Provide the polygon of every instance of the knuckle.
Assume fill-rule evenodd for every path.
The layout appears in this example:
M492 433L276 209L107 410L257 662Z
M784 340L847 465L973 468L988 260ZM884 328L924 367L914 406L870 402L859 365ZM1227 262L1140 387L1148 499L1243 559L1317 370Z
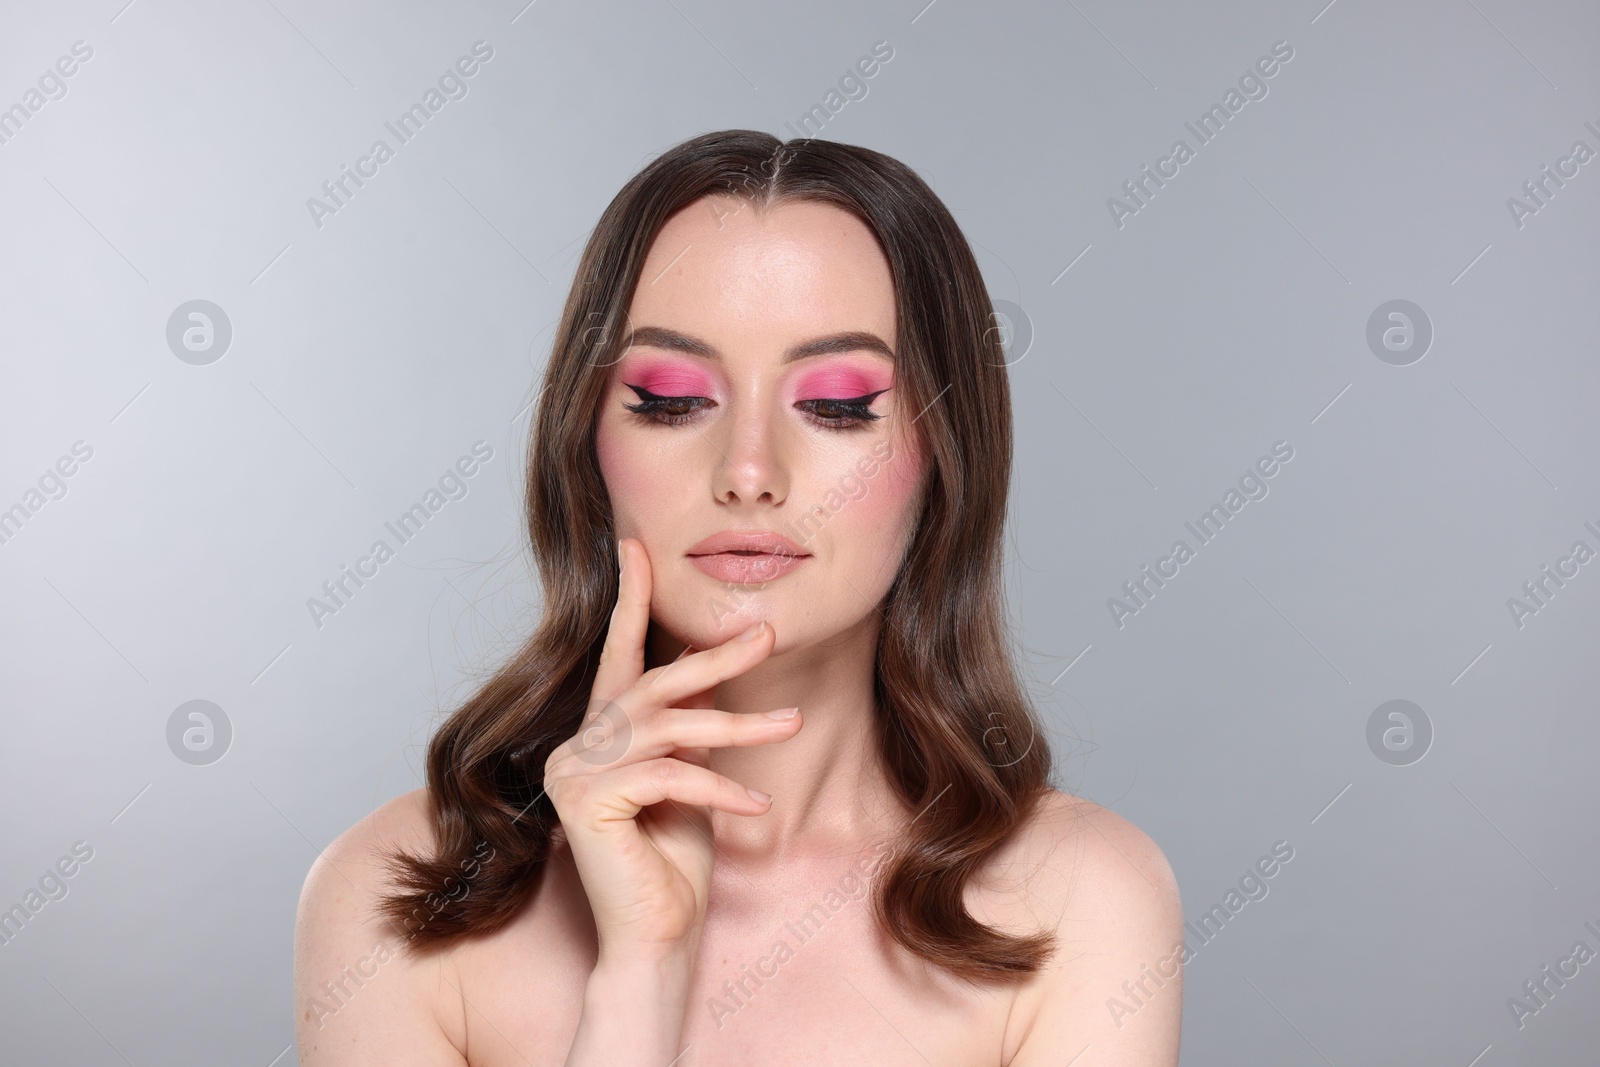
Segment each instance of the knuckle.
M630 734L636 730L640 719L623 704L616 700L610 700L601 705L594 713L587 717L578 735L578 743L605 741L618 734Z
M543 785L545 793L555 808L562 809L564 802L564 790L560 776L553 777L547 772Z
M663 758L652 761L649 771L650 781L664 792L673 785L681 780L682 776L681 770L682 765L679 761L668 758Z
M684 664L680 660L654 668L647 676L642 676L635 688L635 692L654 705L659 706L669 702L680 690L681 685L686 677ZM671 679L675 684L671 687L663 684Z
M615 764L624 758L632 747L633 731L631 725L626 718L618 719L602 713L588 722L575 740L574 758L580 763L591 768L598 768Z
M587 787L582 778L570 775L558 775L547 783L546 791L553 804L558 810L573 811L581 802L583 797L587 791Z

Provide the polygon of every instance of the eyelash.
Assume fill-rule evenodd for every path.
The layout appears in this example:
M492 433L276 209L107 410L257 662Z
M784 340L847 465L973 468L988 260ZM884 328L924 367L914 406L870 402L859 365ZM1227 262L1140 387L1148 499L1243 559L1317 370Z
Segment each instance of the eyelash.
M827 429L845 431L863 428L866 424L884 417L869 410L871 402L885 390L880 390L859 397L847 398L822 398L798 402L796 406L804 408L816 424ZM665 425L682 425L696 418L695 413L710 402L708 398L660 396L641 387L629 384L630 388L641 398L638 404L623 404L625 408L649 422ZM824 416L817 413L816 406L829 406L843 410L842 416ZM669 411L668 408L688 401L704 401L687 411Z

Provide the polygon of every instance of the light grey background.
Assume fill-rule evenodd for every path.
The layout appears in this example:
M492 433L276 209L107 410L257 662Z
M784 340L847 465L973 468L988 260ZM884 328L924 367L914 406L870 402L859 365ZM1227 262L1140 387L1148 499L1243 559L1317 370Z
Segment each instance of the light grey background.
M1519 627L1507 602L1581 540L1600 551L1595 411L1600 160L1588 163L1519 227L1506 201L1582 141L1600 151L1600 12L1593 4L1464 0L1120 4L818 3L771 9L728 3L353 4L109 0L86 5L6 4L0 41L0 108L15 104L80 39L94 54L0 148L1 508L12 508L78 440L94 452L0 547L4 723L0 760L0 906L10 908L79 840L94 854L0 952L0 1039L7 1064L292 1064L291 928L301 880L320 847L382 801L417 786L430 729L529 629L539 603L519 541L527 412L581 243L619 185L663 149L705 130L751 126L785 136L880 39L894 55L816 134L893 154L924 175L964 227L1010 326L1017 448L1008 580L1035 694L1055 736L1059 785L1113 807L1150 833L1170 858L1195 923L1279 840L1295 855L1187 966L1184 1064L1574 1064L1595 1062L1600 1033L1600 962L1591 962L1519 1029L1506 1001L1600 926L1596 701L1600 563L1588 563ZM305 204L480 39L494 58L320 228ZM316 625L306 604L481 439L494 456L337 614ZM1370 315L1395 298L1419 304L1435 331L1426 355L1402 367L1379 359L1365 339ZM1435 734L1422 761L1390 766L1368 748L1368 717L1396 698L1421 707ZM197 698L222 707L234 734L221 761L191 766L168 749L168 717ZM168 348L168 317L196 298L222 307L234 334L222 359L193 366ZM1185 130L1281 39L1295 53L1209 145ZM1281 440L1294 454L1208 545L1185 530ZM1106 202L1182 137L1196 155L1119 228ZM1196 555L1120 628L1106 602L1183 537Z

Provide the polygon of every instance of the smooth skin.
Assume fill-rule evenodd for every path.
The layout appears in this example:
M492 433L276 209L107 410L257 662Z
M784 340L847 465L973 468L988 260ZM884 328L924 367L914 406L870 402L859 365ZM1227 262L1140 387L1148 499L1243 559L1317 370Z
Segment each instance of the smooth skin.
M827 204L783 204L766 211L710 197L668 220L650 251L628 314L630 328L654 327L701 342L699 353L655 342L630 344L612 368L595 438L619 536L620 588L584 726L549 758L544 783L562 823L543 877L520 913L503 929L415 959L399 955L400 934L377 920L373 904L386 888L379 850L433 850L424 789L391 800L332 842L307 874L297 925L295 990L300 1061L306 1067L598 1067L718 1067L749 1062L980 1067L1169 1067L1176 1064L1181 1016L1181 902L1169 864L1151 839L1127 820L1086 800L1055 791L967 887L973 917L1010 933L1055 932L1058 952L1025 982L974 988L955 983L881 934L865 896L823 914L827 925L777 968L771 947L841 884L840 875L884 842L902 841L913 812L889 785L874 731L873 679L881 604L912 532L923 468L910 411L893 388L893 354L846 347L791 359L805 343L849 333L897 338L893 278L873 235L857 218ZM764 585L731 588L696 569L685 554L700 539L728 528L781 530L842 488L852 499L803 545L813 558ZM646 384L677 397L682 422L653 421L627 408ZM840 420L837 402L871 392L874 419ZM850 472L892 448L893 458L855 494ZM799 705L787 721L766 713Z
M669 1016L655 1032L640 1025L631 1004L629 1026L617 1025L615 1005L629 1002L636 987L686 988L708 904L714 855L710 808L738 816L765 815L772 799L707 768L711 747L766 745L793 737L803 722L796 707L755 715L713 709L717 685L746 671L771 654L774 629L763 621L715 648L694 652L645 672L645 641L650 617L651 585L649 558L635 539L619 541L620 588L592 692L590 722L602 722L600 738L586 728L554 750L546 765L545 787L556 808L592 911L600 945L596 973L613 977L596 985L599 1012L585 1012L567 1064L650 1063L678 1041ZM625 751L599 765L581 757L591 749L612 752L613 745Z
M707 704L676 705L692 700L713 701L717 684L761 662L773 648L773 628L762 622L722 644L645 672L644 651L650 604L649 561L636 540L620 541L621 587L592 690L590 722L603 720L601 739L586 728L553 751L546 764L545 787L557 811L593 909L603 962L663 961L689 949L705 913L713 863L712 828L707 807L738 815L764 815L772 799L707 768L710 747L770 744L794 736L803 721L794 707L759 716L715 710ZM599 764L580 757L620 736L626 751Z

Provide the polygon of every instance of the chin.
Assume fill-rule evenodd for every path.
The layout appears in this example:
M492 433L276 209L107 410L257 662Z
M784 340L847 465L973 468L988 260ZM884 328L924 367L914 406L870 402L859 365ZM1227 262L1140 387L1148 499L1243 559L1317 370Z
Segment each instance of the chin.
M766 621L775 629L777 638L772 654L788 651L815 638L809 631L818 621L797 609L802 601L810 599L793 573L761 584L722 582L698 570L685 558L680 571L663 580L653 597L652 616L655 623L678 641L702 649L722 644L759 622Z

